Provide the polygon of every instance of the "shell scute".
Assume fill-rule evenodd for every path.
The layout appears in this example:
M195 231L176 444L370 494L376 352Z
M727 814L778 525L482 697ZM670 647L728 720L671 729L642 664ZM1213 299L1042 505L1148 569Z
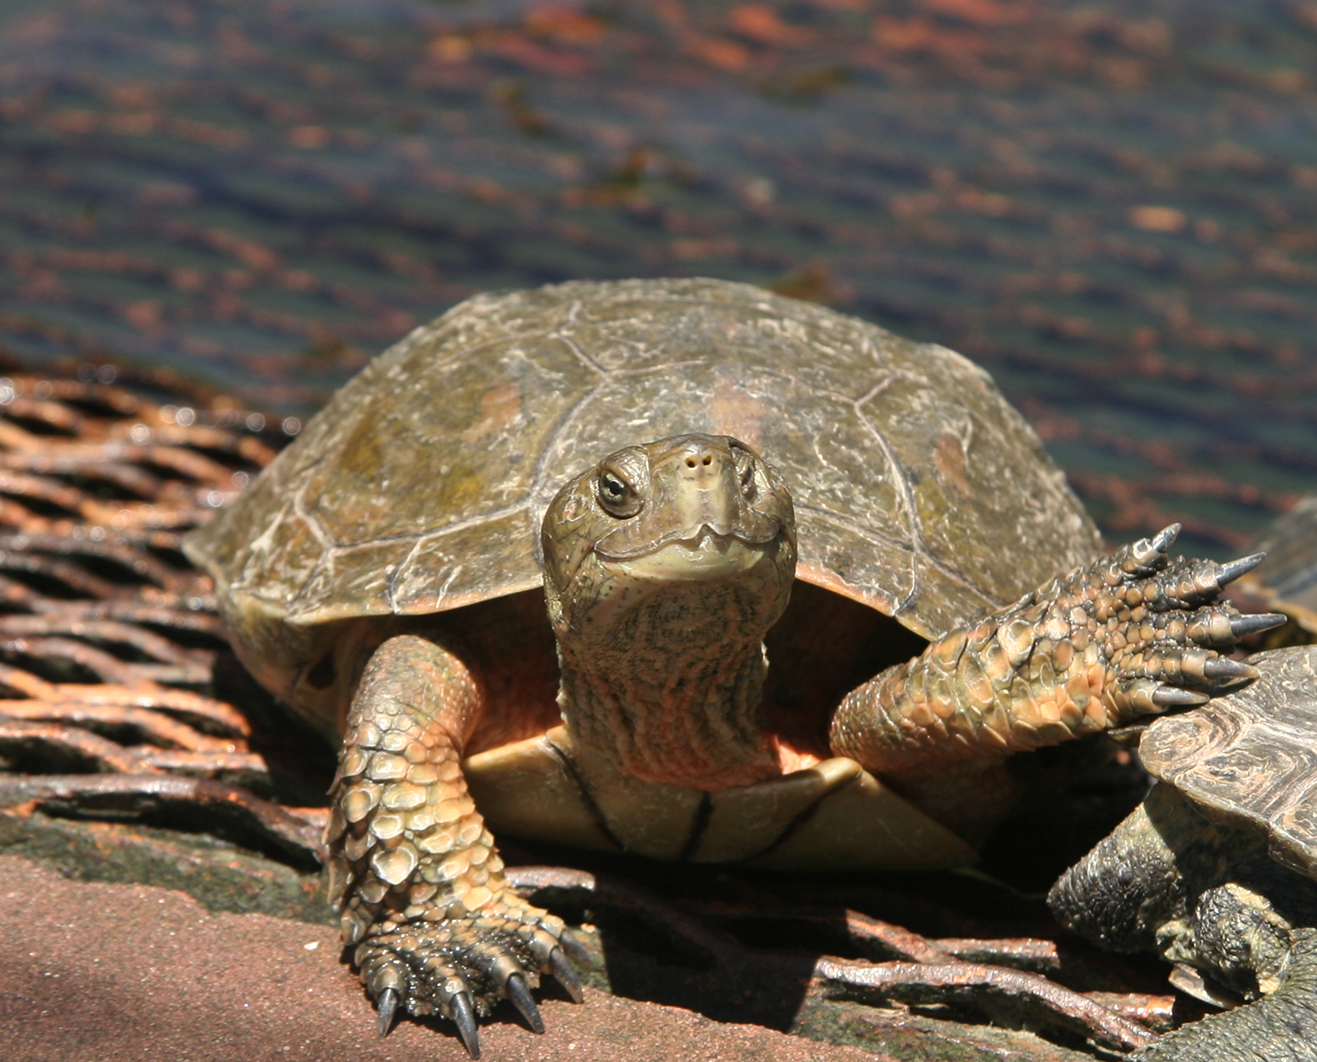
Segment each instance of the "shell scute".
M525 500L544 438L593 374L580 364L565 344L540 336L532 346L523 336L475 347L436 366L428 365L406 374L388 391L371 395L372 413L326 444L335 460L322 462L309 474L304 492L307 507L337 544L353 545L388 537L419 536L439 530L444 525L497 511ZM381 507L376 500L386 497L390 504Z
M1317 676L1317 646L1309 645L1269 651L1248 659L1260 672L1254 683L1184 714L1157 719L1142 735L1139 754L1148 771L1190 797L1211 818L1264 830L1278 861L1317 878Z
M540 573L533 560L532 547L537 539L537 523L525 501L513 510L420 538L409 556L398 566L389 595L394 613L402 615L422 614L532 588L540 584Z

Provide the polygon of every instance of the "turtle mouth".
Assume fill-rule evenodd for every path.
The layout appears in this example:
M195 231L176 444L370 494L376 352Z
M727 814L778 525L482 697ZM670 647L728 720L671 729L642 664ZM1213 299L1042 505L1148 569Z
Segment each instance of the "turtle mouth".
M765 558L776 535L761 541L750 540L734 534L720 533L705 525L692 536L669 539L642 552L629 550L618 555L597 547L595 551L608 568L636 579L671 581L708 581L726 578L752 569Z

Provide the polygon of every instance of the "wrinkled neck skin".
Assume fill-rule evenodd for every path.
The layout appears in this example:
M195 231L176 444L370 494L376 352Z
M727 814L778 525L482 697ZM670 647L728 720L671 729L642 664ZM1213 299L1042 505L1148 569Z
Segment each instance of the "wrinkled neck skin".
M752 599L745 586L694 584L664 588L583 645L559 640L561 676L559 704L573 743L622 772L646 781L713 790L763 781L780 773L777 756L761 729L760 710L767 663L757 616L763 602Z
M761 730L760 709L767 667L762 638L786 609L797 560L791 497L777 472L742 443L724 436L688 434L622 449L563 487L546 512L542 537L548 615L558 641L561 677L559 704L569 734L584 763L647 781L713 790L759 782L782 773L774 745Z

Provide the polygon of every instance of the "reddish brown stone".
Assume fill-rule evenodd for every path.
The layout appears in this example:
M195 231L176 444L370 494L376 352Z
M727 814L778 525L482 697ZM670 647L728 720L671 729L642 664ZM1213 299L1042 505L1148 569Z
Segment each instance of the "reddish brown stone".
M142 1060L255 1062L303 1058L324 1062L464 1062L466 1055L447 1022L434 1029L403 1019L385 1041L375 1035L375 1015L356 979L341 962L337 933L331 928L255 915L211 914L185 893L149 886L72 882L43 867L15 857L0 857L0 1043L7 1062L122 1062ZM550 998L541 1004L548 1032L536 1037L509 1012L480 1030L484 1057L495 1062L661 1062L665 1060L736 1062L884 1062L889 1056L818 1043L755 1026L717 1023L688 1011L613 997L589 989L584 1006Z

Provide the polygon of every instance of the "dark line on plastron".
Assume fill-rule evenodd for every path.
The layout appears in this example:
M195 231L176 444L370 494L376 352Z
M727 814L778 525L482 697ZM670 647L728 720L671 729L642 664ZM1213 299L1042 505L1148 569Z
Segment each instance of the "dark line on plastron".
M710 793L706 791L702 795L691 829L691 834L678 856L678 862L688 862L692 859L700 844L711 820L712 814L712 805Z
M770 854L797 832L815 815L820 804L833 795L856 783L862 775L858 771L854 776L835 788L825 793L795 816L778 836L762 850L736 862L747 862Z
M550 751L564 768L573 781L592 819L599 830L620 851L626 851L625 847L613 833L587 786L577 766L568 754L552 741L546 738L546 744Z

